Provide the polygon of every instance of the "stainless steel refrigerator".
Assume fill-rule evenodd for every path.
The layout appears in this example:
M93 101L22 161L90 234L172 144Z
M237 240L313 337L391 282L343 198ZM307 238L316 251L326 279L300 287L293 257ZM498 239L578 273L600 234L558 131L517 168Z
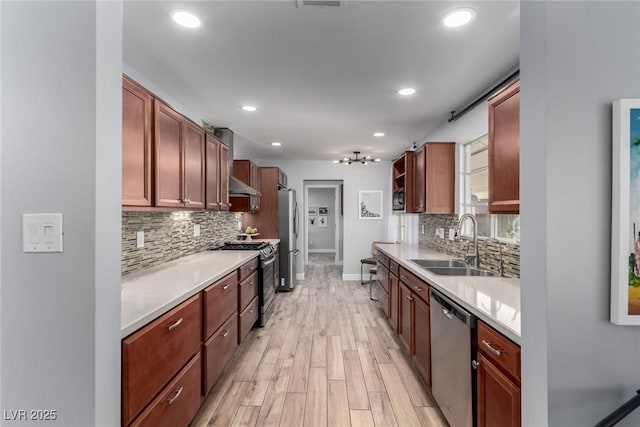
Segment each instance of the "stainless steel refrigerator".
M296 284L296 258L299 253L297 246L297 239L299 227L299 211L296 196L296 191L293 189L282 189L278 191L278 225L280 244L280 282L278 288L279 291L292 291Z

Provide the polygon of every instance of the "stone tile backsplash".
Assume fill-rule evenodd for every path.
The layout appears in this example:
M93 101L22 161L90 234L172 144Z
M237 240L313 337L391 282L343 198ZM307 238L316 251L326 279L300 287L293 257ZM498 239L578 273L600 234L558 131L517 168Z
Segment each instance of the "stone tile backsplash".
M237 229L241 214L228 212L188 211L158 212L138 212L126 211L122 212L121 273L125 275L188 255L202 251L215 244L236 238ZM136 248L136 234L139 230L144 232L144 248ZM196 224L200 225L200 236L194 237L194 228Z
M458 215L420 215L420 226L424 226L425 234L420 233L419 244L441 252L447 253L457 258L463 259L467 249L472 239L462 237L459 241L447 239L447 233L450 228L456 229L458 225ZM518 243L503 243L502 242L504 273L506 277L510 277L519 278L520 266L520 248ZM496 271L499 263L499 249L497 243L493 240L484 245L486 238L479 237L478 241L481 264L482 267ZM435 232L437 228L444 228L445 232L445 238L443 239L435 236Z

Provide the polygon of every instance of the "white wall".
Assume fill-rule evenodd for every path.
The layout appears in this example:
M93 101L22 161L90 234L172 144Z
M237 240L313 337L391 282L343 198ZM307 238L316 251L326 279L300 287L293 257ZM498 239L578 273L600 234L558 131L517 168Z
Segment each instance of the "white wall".
M390 197L390 182L389 178L391 162L387 161L366 165L359 164L348 166L334 164L330 161L284 161L256 160L260 166L278 166L288 175L288 187L296 189L299 198L298 202L302 203L303 185L304 180L344 180L344 234L343 249L344 253L343 276L344 280L360 280L360 259L369 256L371 252L371 245L374 240L383 240L385 220L358 220L358 190L383 190L384 215L387 219L391 212ZM304 265L300 257L297 267L299 274L303 274ZM298 238L298 248L303 248L303 236L301 232ZM240 145L239 152L243 151Z
M1 27L2 48L1 63L2 141L0 211L2 224L0 289L2 357L0 371L3 410L32 409L57 409L57 422L48 424L69 426L118 425L120 411L119 372L120 305L119 244L120 225L121 51L121 2L98 5L94 2L2 2ZM64 214L64 254L26 254L22 252L22 214L26 212L60 212ZM4 425L42 425L46 423L34 421L5 421Z
M318 208L321 206L327 207L328 211L326 227L321 227L320 220L320 214L315 215L316 221L312 226L307 218L306 225L308 229L308 246L310 251L336 251L336 239L337 215L335 203L336 189L332 188L308 188L308 192L309 198L306 205Z
M521 220L522 354L523 426L579 426L592 425L634 394L640 386L640 328L613 325L609 321L609 308L611 200L611 103L620 97L640 97L640 60L638 56L640 34L635 30L640 14L640 3L636 2L521 2ZM621 426L640 426L640 410L636 410Z

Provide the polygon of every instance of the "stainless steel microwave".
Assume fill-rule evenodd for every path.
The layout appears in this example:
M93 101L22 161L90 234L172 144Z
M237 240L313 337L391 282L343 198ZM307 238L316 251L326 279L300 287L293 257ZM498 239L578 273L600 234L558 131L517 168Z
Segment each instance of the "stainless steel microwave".
M394 210L404 210L405 208L405 193L404 188L402 188L393 191L392 208Z

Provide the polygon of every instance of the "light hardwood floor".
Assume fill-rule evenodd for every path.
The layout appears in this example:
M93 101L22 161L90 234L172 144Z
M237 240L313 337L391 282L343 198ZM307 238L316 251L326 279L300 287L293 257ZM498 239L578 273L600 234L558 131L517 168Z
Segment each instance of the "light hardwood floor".
M374 301L369 301L368 288L355 281L342 281L340 267L332 265L309 265L305 281L300 281L294 292L277 294L274 313L265 328L253 330L202 405L191 426L345 426L407 426L446 427L447 423L418 378L383 314Z

